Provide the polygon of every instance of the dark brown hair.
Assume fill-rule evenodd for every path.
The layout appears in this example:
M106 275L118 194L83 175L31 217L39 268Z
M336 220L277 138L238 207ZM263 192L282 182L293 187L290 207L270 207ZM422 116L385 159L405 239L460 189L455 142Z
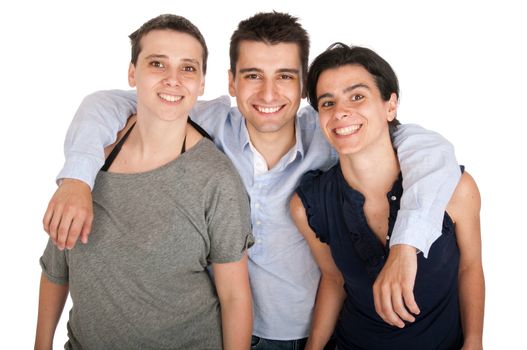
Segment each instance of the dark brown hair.
M282 43L294 43L298 45L299 49L302 72L303 86L305 86L307 75L309 52L309 37L306 31L298 22L298 18L292 16L286 13L274 12L259 13L239 23L238 27L231 36L230 47L230 69L234 77L236 73L236 65L239 55L239 49L241 41L252 41L261 42L272 45Z
M131 52L131 63L136 65L138 57L141 51L140 41L143 36L154 30L173 30L179 32L188 34L196 39L201 44L202 48L203 73L205 74L207 65L208 51L205 41L200 31L195 25L185 18L181 16L170 14L163 14L147 21L138 29L129 35L132 47Z

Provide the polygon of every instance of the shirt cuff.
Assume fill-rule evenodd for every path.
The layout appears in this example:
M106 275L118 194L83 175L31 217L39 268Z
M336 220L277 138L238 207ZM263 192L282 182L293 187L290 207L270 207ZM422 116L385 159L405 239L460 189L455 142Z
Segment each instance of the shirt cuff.
M430 222L426 219L421 217L417 219L415 212L406 210L399 210L397 218L392 232L396 232L398 235L393 235L390 239L390 247L399 244L404 244L412 246L423 253L424 257L427 258L431 246L435 240L441 236L441 231L436 228L441 226Z
M57 185L59 185L61 180L66 178L75 179L82 181L89 185L90 189L94 190L93 189L94 184L98 171L93 174L93 169L100 169L102 166L99 161L93 158L86 155L81 156L68 156L68 159L64 166L58 175L56 179Z

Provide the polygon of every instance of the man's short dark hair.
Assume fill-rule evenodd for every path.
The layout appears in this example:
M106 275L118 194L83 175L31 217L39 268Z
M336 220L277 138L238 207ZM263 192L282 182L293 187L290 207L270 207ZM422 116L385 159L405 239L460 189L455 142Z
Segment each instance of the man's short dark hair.
M170 14L162 14L146 22L138 29L129 35L132 47L131 52L131 63L136 65L138 57L142 49L140 45L140 42L143 36L154 30L172 30L183 33L188 34L196 39L200 44L202 48L202 66L203 72L205 75L207 66L208 50L205 40L198 28L191 22L187 19L181 16Z
M307 89L308 101L313 108L318 111L318 104L316 92L317 84L321 74L326 70L340 67L346 65L360 65L370 73L373 77L382 99L387 102L394 92L399 99L399 85L397 77L394 71L387 61L372 50L364 47L356 46L349 46L342 43L334 43L325 51L315 58L311 64L309 69L307 83ZM391 127L395 127L401 123L395 118L389 123Z
M239 55L239 49L241 41L252 41L261 42L272 45L283 43L293 43L298 45L302 70L302 78L304 83L306 82L309 54L309 36L305 29L304 30L296 18L286 13L274 12L259 13L239 23L238 27L231 36L230 47L230 69L234 77L236 73L236 65Z

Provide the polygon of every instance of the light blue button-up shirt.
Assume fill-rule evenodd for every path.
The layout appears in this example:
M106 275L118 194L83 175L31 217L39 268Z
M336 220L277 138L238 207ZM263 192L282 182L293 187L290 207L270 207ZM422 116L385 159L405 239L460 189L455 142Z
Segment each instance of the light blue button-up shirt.
M213 138L217 146L231 159L241 176L251 200L251 215L255 244L249 251L249 273L253 296L254 316L253 334L260 337L278 340L300 339L308 336L311 319L320 273L307 244L296 228L289 213L289 200L302 175L309 170L329 168L337 162L337 156L319 131L317 113L309 105L298 112L295 126L296 138L293 158L289 152L269 171L255 175L253 153L244 119L237 108L230 106L230 98L225 96L211 101L199 102L191 113L191 118L203 127ZM397 148L403 174L405 190L401 203L401 208L392 236L391 245L402 243L413 245L427 255L430 246L440 234L444 212L461 174L451 145L439 135L414 125L407 125L399 128L394 141ZM104 162L103 147L115 142L116 133L124 126L129 115L135 113L135 92L107 91L88 96L81 105L68 131L65 143L66 164L57 178L77 178L92 185L98 171Z

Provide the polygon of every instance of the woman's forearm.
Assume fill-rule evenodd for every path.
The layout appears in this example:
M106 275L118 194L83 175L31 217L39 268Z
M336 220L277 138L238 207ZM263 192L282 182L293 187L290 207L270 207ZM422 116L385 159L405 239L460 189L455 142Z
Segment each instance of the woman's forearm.
M222 329L223 335L223 344L225 350L240 349L245 350L250 348L252 329L252 304L250 296L248 297L240 297L222 301L221 306Z
M483 271L481 264L473 264L472 266L462 267L459 272L459 289L461 318L465 343L476 344L476 348L481 348L482 342L484 311L485 287Z
M38 316L35 344L35 350L52 349L54 334L64 306L69 290L68 284L61 285L50 282L43 274L41 275Z
M226 350L246 350L250 348L252 329L252 298L248 274L248 262L247 253L237 262L225 263L220 264L214 263L212 264L217 292L221 307L222 332L223 336L223 348Z
M323 274L321 278L317 294L316 302L313 316L310 335L306 346L306 350L323 349L332 335L340 312L346 295L341 279L328 277Z

